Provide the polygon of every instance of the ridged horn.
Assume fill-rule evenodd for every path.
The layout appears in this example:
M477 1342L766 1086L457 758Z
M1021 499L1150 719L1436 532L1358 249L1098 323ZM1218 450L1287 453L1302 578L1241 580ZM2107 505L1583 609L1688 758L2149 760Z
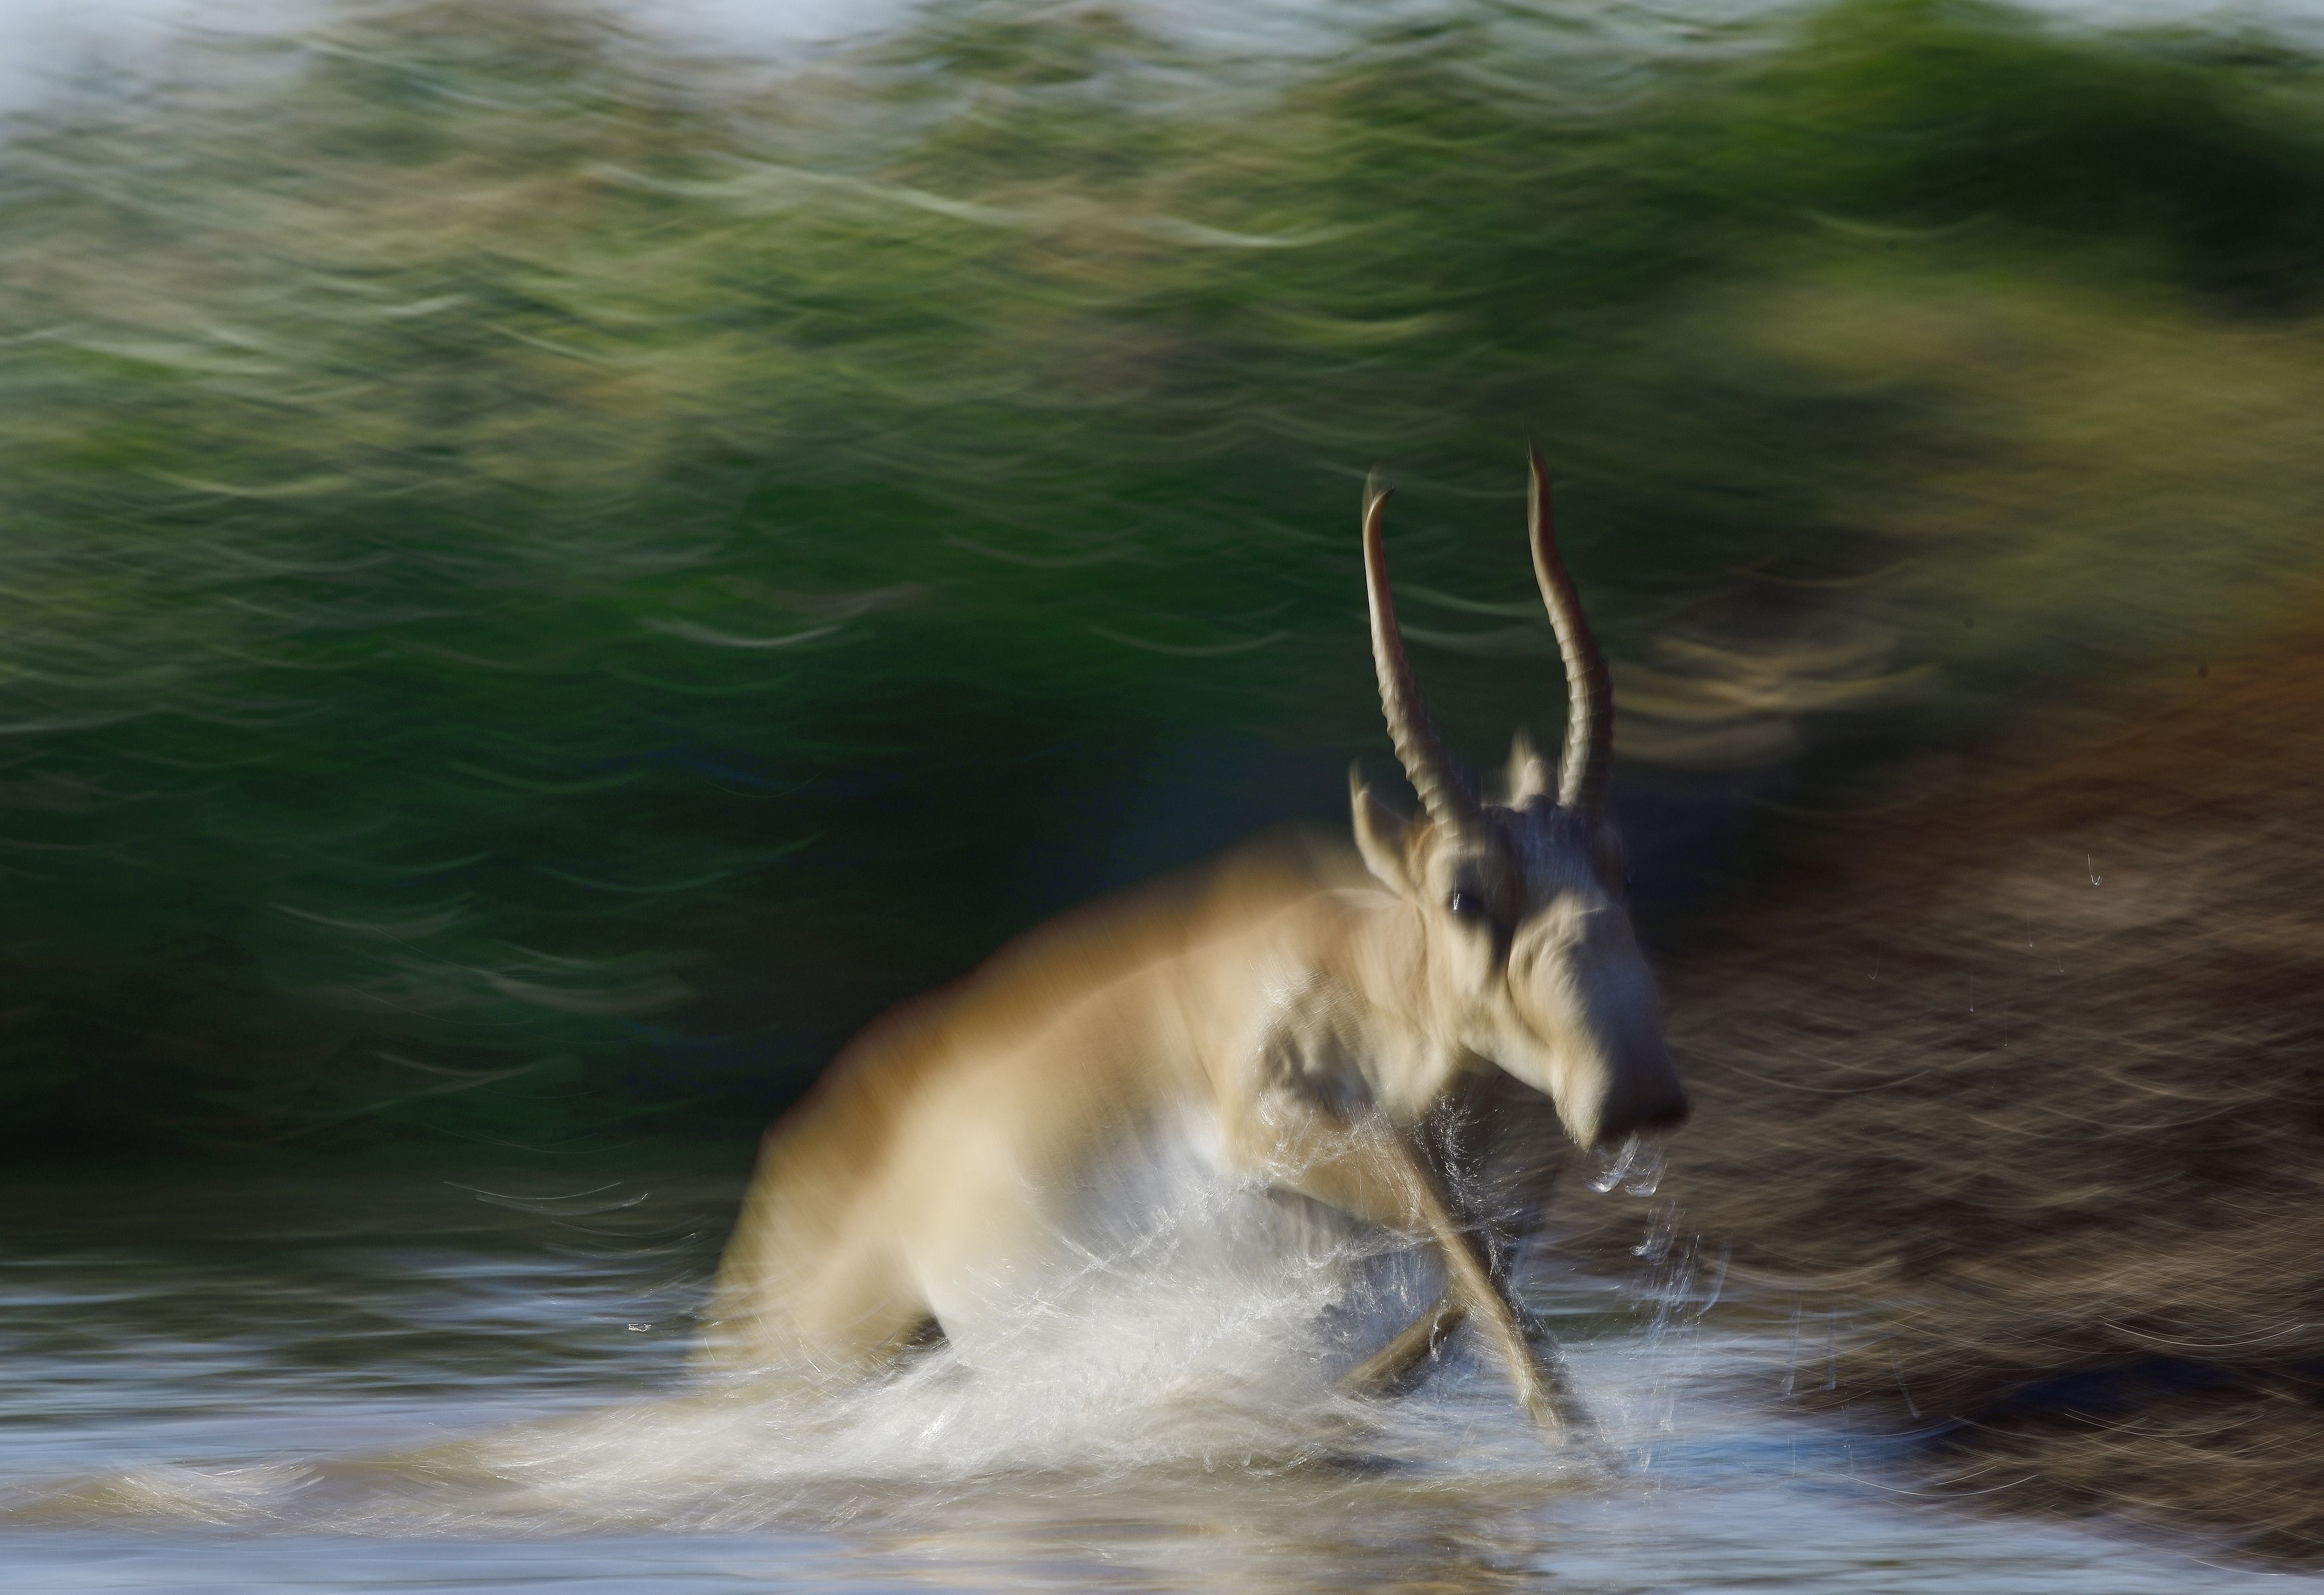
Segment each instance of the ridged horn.
M1375 475L1367 481L1362 518L1363 555L1372 649L1383 710L1396 753L1427 813L1439 825L1457 833L1474 830L1481 818L1476 797L1440 742L1417 691L1400 636L1385 566L1382 530L1384 508L1392 490Z
M1600 808L1609 775L1612 748L1614 704L1608 668L1555 546L1549 476L1538 449L1529 445L1528 531L1535 573L1563 658L1569 700L1568 723L1559 771L1558 801L1561 807L1594 814Z

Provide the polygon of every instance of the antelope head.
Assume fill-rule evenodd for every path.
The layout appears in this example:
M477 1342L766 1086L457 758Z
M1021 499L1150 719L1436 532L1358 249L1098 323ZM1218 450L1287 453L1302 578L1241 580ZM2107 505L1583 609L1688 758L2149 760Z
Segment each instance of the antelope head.
M1402 898L1420 937L1414 982L1422 1028L1458 1058L1487 1061L1549 1095L1569 1136L1584 1147L1618 1146L1630 1134L1679 1123L1688 1106L1665 1044L1652 976L1632 933L1621 844L1603 813L1614 715L1608 670L1554 543L1548 477L1538 453L1530 451L1529 532L1535 573L1563 656L1570 713L1555 778L1521 731L1512 745L1504 801L1486 802L1441 744L1415 685L1396 620L1381 547L1386 488L1368 485L1361 528L1372 645L1388 731L1424 809L1407 821L1386 807L1351 770L1354 834L1369 870Z

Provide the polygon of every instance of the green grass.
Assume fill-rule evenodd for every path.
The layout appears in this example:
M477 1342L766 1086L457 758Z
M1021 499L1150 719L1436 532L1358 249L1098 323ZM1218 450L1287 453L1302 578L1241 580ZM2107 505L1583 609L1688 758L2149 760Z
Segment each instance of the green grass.
M1729 782L1809 803L2051 701L2227 648L2322 552L2324 87L2317 61L2263 40L2067 32L1999 8L1871 1L1692 32L1618 11L1471 4L1289 63L1212 58L1097 8L939 5L902 33L765 81L661 57L583 4L407 5L189 69L170 91L55 114L0 147L0 1120L25 1144L298 1149L444 1136L555 1149L700 1129L747 1135L870 1010L950 973L1058 902L1194 855L1250 819L1329 811L1346 758L1382 765L1352 552L1357 483L1378 462L1401 481L1390 550L1427 684L1457 742L1483 759L1519 718L1554 735L1560 692L1518 540L1524 438L1553 458L1572 559L1617 659L1630 790Z

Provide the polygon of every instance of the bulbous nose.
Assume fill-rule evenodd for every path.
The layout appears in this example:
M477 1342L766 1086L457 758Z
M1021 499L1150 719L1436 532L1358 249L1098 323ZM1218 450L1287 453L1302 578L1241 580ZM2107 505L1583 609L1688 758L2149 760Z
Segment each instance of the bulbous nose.
M1618 1148L1632 1136L1659 1134L1677 1129L1691 1116L1691 1103L1674 1074L1659 1090L1626 1093L1608 1103L1591 1147L1596 1151Z

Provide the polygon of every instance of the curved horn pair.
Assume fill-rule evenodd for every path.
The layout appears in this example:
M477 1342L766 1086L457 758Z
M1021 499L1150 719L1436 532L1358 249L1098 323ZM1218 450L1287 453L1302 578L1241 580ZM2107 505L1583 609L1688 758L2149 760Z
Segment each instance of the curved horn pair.
M1537 451L1529 447L1528 530L1536 579L1560 648L1568 688L1569 717L1559 776L1559 806L1595 814L1602 803L1611 751L1613 707L1609 672L1554 542L1548 475ZM1473 829L1481 818L1478 800L1467 779L1444 749L1422 703L1398 632L1385 566L1381 525L1389 489L1374 478L1367 484L1362 521L1364 562L1373 652L1384 714L1397 756L1428 814L1436 823L1454 831Z
M1559 644L1568 691L1568 722L1560 766L1558 801L1561 807L1594 814L1600 810L1609 771L1613 733L1613 699L1608 668L1554 542L1549 475L1537 448L1529 444L1528 533L1536 581Z

